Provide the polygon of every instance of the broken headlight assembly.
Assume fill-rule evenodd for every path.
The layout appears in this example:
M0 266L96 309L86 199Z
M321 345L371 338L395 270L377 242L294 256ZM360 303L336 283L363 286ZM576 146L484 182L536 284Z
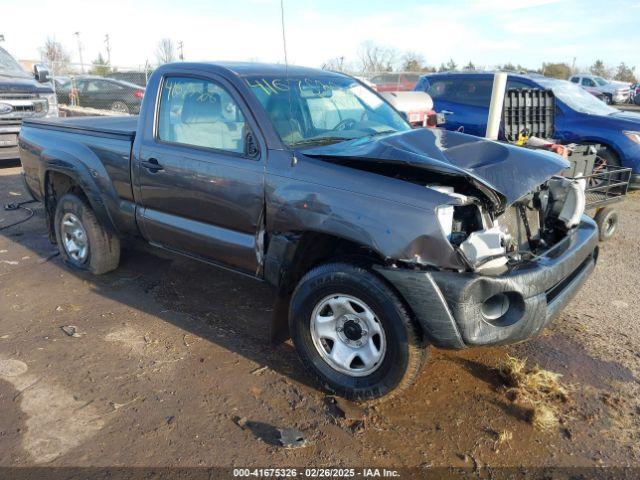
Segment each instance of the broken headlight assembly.
M441 205L436 208L436 216L443 233L461 255L468 266L473 269L501 267L507 263L508 259L506 255L508 246L510 242L510 236L496 224L494 225L491 218L473 198L453 193L453 189L448 187L431 187L455 197L460 201L458 205Z
M533 257L558 241L579 224L585 208L585 180L572 180L562 177L554 177L537 189L506 208L504 212L495 217L485 210L478 200L454 193L449 187L431 187L459 199L455 204L439 205L436 210L436 216L443 233L472 270L502 269L510 260L517 261Z

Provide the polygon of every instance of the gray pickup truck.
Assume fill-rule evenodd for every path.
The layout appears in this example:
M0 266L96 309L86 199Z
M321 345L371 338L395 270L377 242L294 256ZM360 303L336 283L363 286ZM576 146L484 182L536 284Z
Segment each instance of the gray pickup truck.
M38 64L34 69L34 76L27 73L7 51L0 47L0 163L4 160L16 160L18 156L18 136L23 120L29 118L49 118L58 116L58 108L55 94L50 82L49 71L44 67Z
M596 224L583 214L584 194L580 184L558 176L568 164L556 154L528 150L440 129L412 129L402 116L372 90L351 76L314 69L245 63L181 63L162 66L150 78L139 117L26 120L20 136L20 152L27 187L35 198L44 202L51 240L57 243L63 260L71 267L101 274L118 267L121 241L138 236L155 246L270 283L276 291L273 326L278 333L286 326L304 364L324 388L353 400L386 398L411 384L424 361L427 345L453 349L518 342L536 336L572 297L595 267L598 252Z

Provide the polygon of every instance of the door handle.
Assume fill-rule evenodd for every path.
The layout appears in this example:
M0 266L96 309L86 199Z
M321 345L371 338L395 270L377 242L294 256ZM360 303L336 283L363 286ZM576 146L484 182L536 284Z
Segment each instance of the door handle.
M153 158L150 158L146 161L141 161L140 164L142 167L148 170L152 173L154 173L165 169L159 163L157 159Z
M443 110L439 113L442 113L444 115L450 115L454 114L454 112L449 110Z

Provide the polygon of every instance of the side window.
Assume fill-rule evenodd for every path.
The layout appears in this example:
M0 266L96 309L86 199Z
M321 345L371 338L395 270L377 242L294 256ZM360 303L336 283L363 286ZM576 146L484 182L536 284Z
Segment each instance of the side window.
M594 87L595 85L595 84L592 79L587 78L583 78L582 80L582 84L583 86Z
M430 85L426 91L432 98L434 100L453 101L453 92L455 88L453 80L430 80Z
M107 82L100 80L91 80L93 81L88 81L86 85L86 92L97 92L106 90L109 86L109 82Z
M579 77L572 77L571 80L572 83L574 83L578 84L580 80Z
M466 105L484 107L488 107L490 103L493 84L493 79L478 79L472 78L470 79L463 79L458 81L456 92L452 101Z
M109 82L105 81L106 82L102 82L103 84L104 89L110 91L119 91L124 89L125 88L121 85L113 82Z
M158 140L181 144L224 150L240 154L244 153L244 142L245 120L239 107L224 87L210 80L178 77L168 77L163 85L158 116Z

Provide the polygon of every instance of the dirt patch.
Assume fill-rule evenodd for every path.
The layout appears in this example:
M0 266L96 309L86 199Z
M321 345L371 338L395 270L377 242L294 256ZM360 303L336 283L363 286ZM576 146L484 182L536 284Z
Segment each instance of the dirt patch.
M91 402L84 401L63 388L39 376L27 373L27 367L25 363L15 359L0 360L0 379L7 381L15 388L14 402L18 402L20 410L26 414L25 430L21 438L22 447L36 464L47 463L65 454L91 437L105 425L104 417Z
M554 365L559 373L565 376L569 375L573 378L579 378L581 383L586 383L598 389L608 389L617 382L639 382L631 369L617 362L603 360L590 354L581 343L562 334L546 335L543 342L537 340L528 344L519 345L520 354L531 361L540 365Z

